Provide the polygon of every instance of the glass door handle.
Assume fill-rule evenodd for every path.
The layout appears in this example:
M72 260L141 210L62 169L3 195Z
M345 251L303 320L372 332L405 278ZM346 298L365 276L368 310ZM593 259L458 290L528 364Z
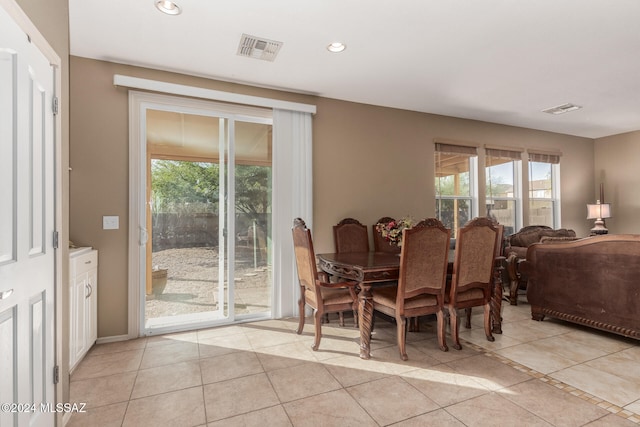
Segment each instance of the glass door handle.
M146 228L142 227L140 227L140 246L144 246L147 244L148 238L148 233Z

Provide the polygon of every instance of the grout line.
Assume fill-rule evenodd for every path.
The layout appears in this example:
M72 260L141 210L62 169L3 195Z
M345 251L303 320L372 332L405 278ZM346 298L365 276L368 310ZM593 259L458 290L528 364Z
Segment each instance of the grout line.
M561 390L588 402L607 410L612 413L640 425L640 415L592 395L535 370L520 364L494 352L478 345L465 340L467 345L482 353L516 369L553 386Z

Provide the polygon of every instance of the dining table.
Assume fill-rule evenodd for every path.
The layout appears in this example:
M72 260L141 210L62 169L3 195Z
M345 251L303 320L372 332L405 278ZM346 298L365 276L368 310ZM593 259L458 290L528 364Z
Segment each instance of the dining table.
M391 282L398 280L400 267L400 254L384 252L345 252L341 253L328 253L316 254L319 268L331 276L335 276L343 280L357 282L360 289L358 296L358 321L360 336L360 358L365 359L370 359L370 344L373 320L373 306L371 289L377 286L387 285ZM502 283L500 271L498 267L494 271L494 286L492 290L491 311L492 333L502 334L501 319ZM452 248L449 254L449 272L453 271L453 263L455 252Z

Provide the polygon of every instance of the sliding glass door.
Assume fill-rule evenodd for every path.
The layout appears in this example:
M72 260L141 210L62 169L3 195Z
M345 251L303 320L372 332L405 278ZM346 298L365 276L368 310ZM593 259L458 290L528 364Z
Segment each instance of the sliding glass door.
M239 320L271 316L273 283L271 264L272 160L272 124L270 118L220 111L156 105L145 108L146 194L146 227L149 238L146 244L146 275L143 285L144 330L149 334L228 323Z

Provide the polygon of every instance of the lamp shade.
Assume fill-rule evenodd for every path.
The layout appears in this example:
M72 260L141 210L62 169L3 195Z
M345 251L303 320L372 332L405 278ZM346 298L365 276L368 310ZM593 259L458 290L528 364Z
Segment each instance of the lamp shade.
M611 217L610 204L606 203L601 204L587 204L587 219L603 219Z

